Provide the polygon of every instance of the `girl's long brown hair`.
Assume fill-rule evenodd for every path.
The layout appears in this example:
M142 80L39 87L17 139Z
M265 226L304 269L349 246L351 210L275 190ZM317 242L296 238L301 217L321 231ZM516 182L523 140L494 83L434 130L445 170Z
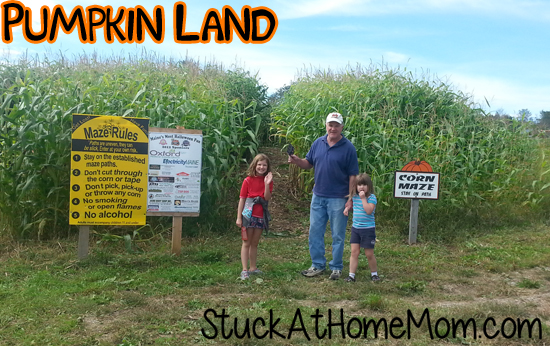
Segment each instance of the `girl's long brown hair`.
M371 178L368 174L364 173L362 173L356 176L355 185L353 189L353 195L357 194L357 186L360 185L367 185L368 189L366 196L367 198L372 194L374 194L374 188L373 183Z
M266 161L267 163L267 172L266 170L265 174L271 172L271 168L270 161L267 155L260 153L255 156L249 167L247 171L248 176L252 177L256 176L256 166L259 161Z

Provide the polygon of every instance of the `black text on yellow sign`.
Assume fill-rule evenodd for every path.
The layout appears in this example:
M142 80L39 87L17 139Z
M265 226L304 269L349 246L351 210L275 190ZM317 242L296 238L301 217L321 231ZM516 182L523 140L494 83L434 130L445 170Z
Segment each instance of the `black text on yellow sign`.
M70 225L145 225L148 161L148 119L128 118L113 116L99 116L74 114L73 118L71 164L71 182Z

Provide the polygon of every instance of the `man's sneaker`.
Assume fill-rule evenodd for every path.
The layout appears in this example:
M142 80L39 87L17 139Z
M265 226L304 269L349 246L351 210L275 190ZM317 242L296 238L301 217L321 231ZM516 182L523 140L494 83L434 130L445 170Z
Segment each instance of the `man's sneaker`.
M330 276L330 279L333 280L338 280L340 278L342 271L340 270L332 270L332 272Z
M372 277L371 275L371 280L374 282L380 281L380 279L378 275L373 275Z
M249 279L249 275L247 271L242 271L240 275L240 279L243 280Z
M357 280L353 277L349 276L343 280L346 282L354 282Z
M301 274L307 277L314 277L322 274L326 270L316 268L313 266L310 267L310 268L301 272Z
M248 271L248 274L251 275L261 275L264 273L261 270L257 269L256 269L252 271Z

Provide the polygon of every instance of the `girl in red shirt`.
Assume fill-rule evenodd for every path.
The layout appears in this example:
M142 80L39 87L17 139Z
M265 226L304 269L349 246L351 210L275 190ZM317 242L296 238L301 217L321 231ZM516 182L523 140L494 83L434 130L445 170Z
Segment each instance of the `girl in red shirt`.
M273 180L269 158L264 154L258 154L253 160L247 171L248 175L244 180L241 189L236 223L239 228L243 228L243 212L246 200L251 198L260 197L267 201L271 198L273 187ZM266 225L265 224L263 206L259 203L255 203L251 211L251 215L246 215L249 222L246 228L241 230L243 241L241 251L242 272L240 278L244 280L249 278L249 274L259 274L263 273L256 267L257 249L262 232ZM250 209L244 211L250 214ZM247 265L250 260L250 267Z

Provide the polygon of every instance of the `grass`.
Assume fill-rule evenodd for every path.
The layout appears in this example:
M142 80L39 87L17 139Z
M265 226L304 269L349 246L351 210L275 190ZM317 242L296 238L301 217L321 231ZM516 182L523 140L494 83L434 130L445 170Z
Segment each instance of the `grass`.
M219 344L234 345L284 345L329 344L348 345L354 341L349 335L364 335L360 321L373 319L378 322L398 317L406 322L408 310L418 322L425 309L429 309L432 326L440 319L475 319L479 326L490 316L500 323L507 317L542 321L543 338L549 335L550 312L546 298L550 289L547 265L550 261L550 228L544 224L527 228L509 228L449 244L424 242L410 247L398 228L380 229L376 253L383 280L378 283L370 282L366 260L361 256L356 284L330 280L326 277L304 278L298 273L309 265L307 239L301 236L271 237L263 238L259 250L259 262L266 275L243 282L237 279L240 269L238 233L230 232L219 234L205 233L200 238L184 238L182 256L169 256L169 241L156 239L143 245L145 252L137 254L125 253L122 246L107 242L92 246L90 256L82 261L76 261L76 240L51 242L3 243L0 254L2 265L0 275L0 345L145 345ZM221 336L221 314L225 309L225 333L236 324L239 336L258 319L256 331L259 336L269 330L270 314L280 319L275 330L287 336L293 330L290 340L275 337L238 339L234 334L227 340ZM543 345L541 340L525 337L472 340L471 332L465 338L448 336L440 340L450 343L484 345ZM427 345L433 343L426 321L420 327L411 329L411 338L373 339L372 325L366 335L375 344ZM332 327L332 339L317 340L313 315L324 315L317 320L325 330L330 312L332 321L339 321L341 312L346 322L352 320L349 333L342 339L339 327ZM439 323L439 335L445 335L445 324ZM348 265L349 247L346 248L344 265ZM211 340L201 334L201 328L209 337L216 333L216 338ZM508 322L506 333L512 333L512 325Z
M532 289L537 289L541 287L541 286L540 282L536 281L532 281L528 279L523 279L522 281L518 283L518 287Z

